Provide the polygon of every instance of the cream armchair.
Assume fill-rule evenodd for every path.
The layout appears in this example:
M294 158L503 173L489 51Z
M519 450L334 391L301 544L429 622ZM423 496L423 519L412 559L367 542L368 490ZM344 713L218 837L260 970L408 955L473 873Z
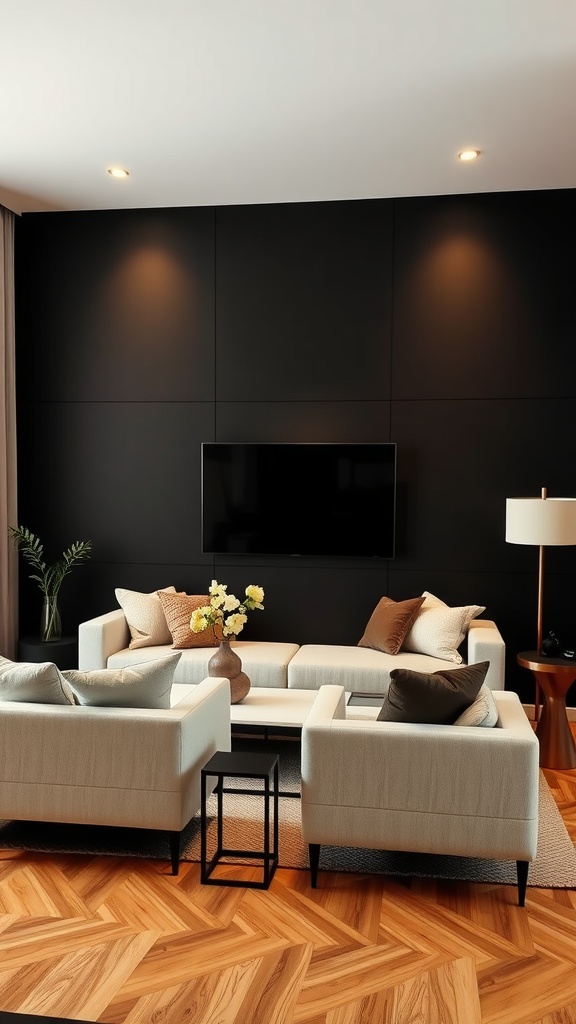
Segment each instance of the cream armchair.
M168 833L173 874L178 874L181 831L201 807L201 768L217 750L230 750L230 686L227 679L207 678L193 688L173 686L174 705L168 710L5 702L0 705L0 817L7 819L75 823L164 830Z
M302 729L302 834L309 845L312 887L316 887L321 844L511 860L517 861L519 905L524 906L529 864L536 856L538 820L539 744L515 692L493 691L499 714L499 725L492 728L403 724L347 719L343 686L322 685Z

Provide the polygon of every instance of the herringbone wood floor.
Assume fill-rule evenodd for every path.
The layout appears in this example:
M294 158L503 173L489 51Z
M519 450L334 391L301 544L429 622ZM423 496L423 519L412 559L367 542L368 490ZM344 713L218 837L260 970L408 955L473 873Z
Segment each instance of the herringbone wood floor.
M168 863L121 859L3 852L0 856L0 1009L122 1024L435 1024L576 1024L576 891L528 889L526 909L517 907L515 887L320 873L320 888L312 892L307 871L279 870L268 891L200 885L197 864L183 864L178 878L170 876ZM571 836L576 840L576 771L552 772L545 772Z

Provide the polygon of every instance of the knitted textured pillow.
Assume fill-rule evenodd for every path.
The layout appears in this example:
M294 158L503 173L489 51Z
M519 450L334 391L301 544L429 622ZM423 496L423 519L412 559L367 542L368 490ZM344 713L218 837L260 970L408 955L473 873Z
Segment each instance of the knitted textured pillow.
M471 621L485 611L485 607L473 605L469 606L451 607L433 595L425 591L423 595L424 601L410 629L403 640L402 650L427 655L460 664L463 659L458 649L464 640Z
M472 704L458 717L454 723L455 726L494 727L498 724L499 716L498 709L491 689L484 683L483 683L477 696Z
M190 621L193 611L209 603L209 595L191 595L176 593L167 593L160 591L158 593L171 635L173 649L181 649L211 647L218 646L211 626L199 633L194 633L190 627Z
M170 645L172 638L161 603L156 591L149 593L134 592L130 590L117 588L115 594L117 600L125 615L130 630L131 638L129 645L130 650L153 646ZM162 592L168 592L175 593L175 586L163 588Z

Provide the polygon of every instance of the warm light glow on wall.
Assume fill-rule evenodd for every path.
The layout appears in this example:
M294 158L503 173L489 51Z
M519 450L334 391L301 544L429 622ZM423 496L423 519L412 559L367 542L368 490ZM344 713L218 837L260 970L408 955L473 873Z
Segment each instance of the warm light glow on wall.
M129 176L129 172L123 168L117 167L113 167L108 169L108 174L115 178L121 179L122 178L126 178Z
M480 151L475 149L468 149L461 151L458 155L459 160L465 162L472 161L478 158L480 154Z

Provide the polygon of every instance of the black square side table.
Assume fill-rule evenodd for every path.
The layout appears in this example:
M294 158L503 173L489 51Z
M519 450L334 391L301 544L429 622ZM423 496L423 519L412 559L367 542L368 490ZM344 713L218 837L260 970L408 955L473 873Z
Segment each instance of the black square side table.
M216 752L201 770L201 883L264 889L268 888L278 864L278 812L279 780L278 755L258 752ZM263 800L263 850L255 851L225 848L223 844L224 824L224 793L242 793L261 796ZM244 881L228 878L223 879L212 877L213 870L224 857L254 858L263 861L263 881ZM217 850L208 862L207 855L207 779L214 776L218 779L215 791L217 796ZM263 789L230 788L224 785L225 778L236 778L263 781ZM270 806L272 802L272 823L270 819Z

